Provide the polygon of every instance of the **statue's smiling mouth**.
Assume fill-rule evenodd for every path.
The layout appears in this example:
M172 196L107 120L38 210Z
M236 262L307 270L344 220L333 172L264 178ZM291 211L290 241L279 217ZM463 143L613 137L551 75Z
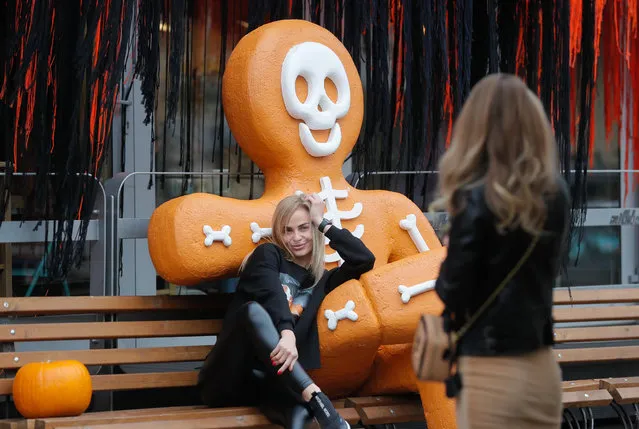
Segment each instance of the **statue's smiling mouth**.
M330 130L322 130L312 131L305 122L301 122L299 125L299 131L300 139L303 145L309 153L324 153L327 155L333 153L339 146L342 138L341 127L337 122L332 126Z

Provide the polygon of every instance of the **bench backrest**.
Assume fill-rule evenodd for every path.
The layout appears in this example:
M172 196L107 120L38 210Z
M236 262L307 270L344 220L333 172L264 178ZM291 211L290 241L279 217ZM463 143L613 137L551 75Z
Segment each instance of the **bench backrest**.
M0 378L0 395L11 394L13 376L20 367L30 362L66 359L75 359L89 366L191 362L201 362L210 350L210 345L150 347L144 348L117 348L117 339L175 337L214 336L220 332L223 314L230 300L229 294L218 295L103 297L53 297L5 298L0 300L0 315L2 323L0 338L4 350L0 354L0 366L4 378ZM611 288L588 289L576 288L554 290L555 350L560 364L603 362L625 360L639 360L639 345L627 345L628 341L639 340L639 287ZM93 375L93 391L101 391L194 386L196 382L197 371L192 370ZM15 351L14 344L21 342L80 340L107 340L107 348L70 350ZM38 323L39 316L92 315L96 321L86 322Z
M597 288L584 288L558 289L554 291L554 301L553 316L555 321L554 338L557 344L555 350L558 361L563 365L571 364L639 360L639 345L628 345L628 342L639 340L639 304L639 287L628 287L620 288L601 287Z
M4 378L0 378L0 395L11 394L14 374L20 367L30 362L40 362L50 360L75 359L89 366L161 363L194 362L202 361L211 349L210 345L137 348L117 348L117 339L142 338L210 336L220 333L223 314L229 302L229 295L221 295L105 297L84 297L8 298L0 299L0 315L1 319L0 340L4 348L0 354L0 366ZM191 370L185 371L93 375L93 391L106 391L193 386L196 382L197 371ZM107 340L107 348L71 350L15 351L17 342L80 340ZM44 316L63 316L68 315L92 315L96 320L90 322L64 321L64 317L55 317L55 323L37 323Z

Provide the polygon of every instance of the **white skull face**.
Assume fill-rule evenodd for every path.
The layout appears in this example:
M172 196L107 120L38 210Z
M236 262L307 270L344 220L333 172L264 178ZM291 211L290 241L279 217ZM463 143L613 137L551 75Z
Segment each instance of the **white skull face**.
M350 107L350 90L348 78L344 67L338 56L326 46L316 42L305 42L292 47L288 53L283 63L281 77L282 94L287 112L293 117L303 121L299 125L299 134L301 142L309 154L315 157L329 156L337 150L341 142L341 130L339 125L336 121L346 115ZM296 92L296 80L299 76L303 77L308 84L308 92L306 100L302 103L298 98ZM326 93L325 81L328 77L335 85L338 92L337 102L333 102ZM321 143L316 141L310 130L330 130L327 142Z

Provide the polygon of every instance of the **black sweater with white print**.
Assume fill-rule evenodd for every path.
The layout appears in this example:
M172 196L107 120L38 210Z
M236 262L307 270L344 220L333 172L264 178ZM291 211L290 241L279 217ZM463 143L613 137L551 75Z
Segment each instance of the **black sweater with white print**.
M247 302L254 301L262 305L268 313L279 332L288 329L294 331L301 365L307 370L320 368L319 341L316 316L319 308L325 296L334 289L348 280L357 279L373 267L375 260L374 256L361 240L355 237L347 230L331 226L325 234L330 240L329 246L338 252L344 261L342 265L329 271L325 271L321 279L315 283L311 272L287 259L283 250L273 243L265 243L258 246L250 257L240 277L235 295L229 307L223 329L234 329L235 314L240 307Z

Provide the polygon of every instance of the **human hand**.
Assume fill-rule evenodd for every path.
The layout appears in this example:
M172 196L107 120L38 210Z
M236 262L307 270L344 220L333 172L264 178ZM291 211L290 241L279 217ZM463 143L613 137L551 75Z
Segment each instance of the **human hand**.
M281 338L274 350L271 352L270 357L274 366L282 365L278 371L278 375L280 375L286 370L292 371L294 365L298 359L298 352L296 346L296 340L294 332L290 330L283 330L281 334Z
M310 212L311 220L316 228L317 228L323 219L325 210L325 204L321 197L315 193L314 194L306 195L305 200L311 205Z

